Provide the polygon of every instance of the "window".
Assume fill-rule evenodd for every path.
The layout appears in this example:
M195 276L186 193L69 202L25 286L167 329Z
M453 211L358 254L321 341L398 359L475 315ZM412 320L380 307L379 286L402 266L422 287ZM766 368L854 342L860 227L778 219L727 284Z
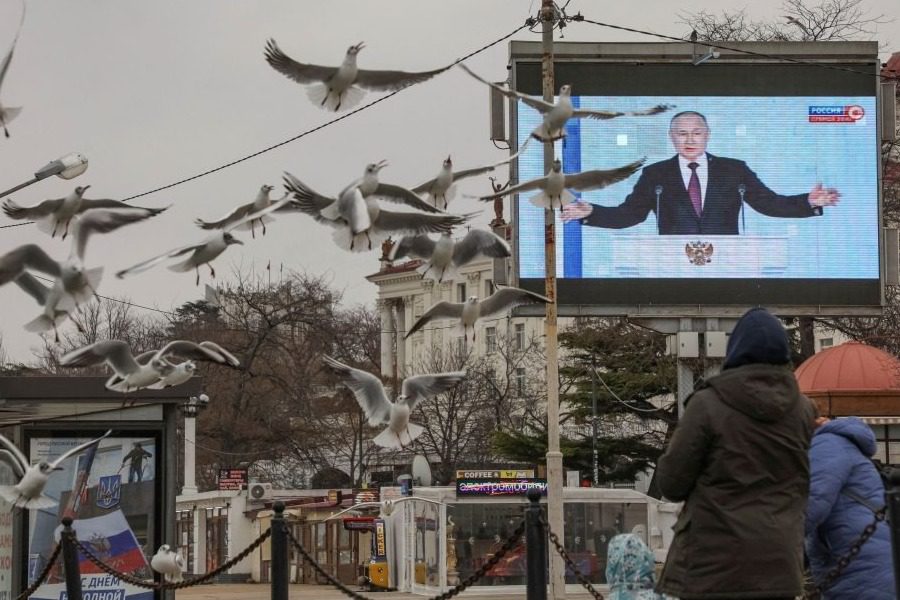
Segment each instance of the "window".
M483 297L487 297L493 293L493 281L490 279L486 279L484 282L484 293Z
M466 301L466 283L459 283L456 285L457 295L457 302L461 303Z
M525 368L523 367L517 367L515 373L515 391L518 396L524 396L525 392L525 385L526 381Z
M497 351L497 338L496 327L485 327L485 353L489 354Z
M820 341L820 349L823 349L834 346L833 338L822 338Z
M517 323L514 327L515 350L519 351L523 351L525 348L525 325L522 323Z

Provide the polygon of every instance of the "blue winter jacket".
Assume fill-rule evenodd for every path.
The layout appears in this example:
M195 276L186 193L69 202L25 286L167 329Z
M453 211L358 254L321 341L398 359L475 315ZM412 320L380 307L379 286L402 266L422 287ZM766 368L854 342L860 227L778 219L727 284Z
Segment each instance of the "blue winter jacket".
M885 490L879 474L869 459L876 451L876 441L872 430L856 416L828 422L815 431L810 450L811 479L805 526L806 548L814 580L819 583L835 565L838 559L848 553L852 544L875 518L871 509L841 492L847 488L865 498L877 508L885 504ZM862 546L860 553L825 592L824 600L859 598L869 600L895 600L889 529L885 523L880 522L874 535Z

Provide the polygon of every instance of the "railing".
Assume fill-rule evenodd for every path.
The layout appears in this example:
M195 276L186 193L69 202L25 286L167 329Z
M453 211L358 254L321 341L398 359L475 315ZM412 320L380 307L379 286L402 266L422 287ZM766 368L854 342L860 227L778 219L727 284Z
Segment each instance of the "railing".
M67 517L62 520L63 528L59 543L53 551L42 571L31 585L14 599L24 600L32 595L46 579L61 555L63 563L67 600L83 600L79 567L79 553L104 572L132 585L150 590L175 590L206 583L246 558L267 539L271 537L271 600L289 600L289 562L290 546L294 547L320 576L353 600L371 600L366 596L345 586L320 565L293 534L285 522L283 502L275 502L271 526L240 553L211 572L178 582L170 582L146 580L119 571L99 559L89 547L81 542L72 528L72 519ZM443 600L452 598L479 581L511 551L522 544L524 534L526 561L526 600L547 600L547 562L548 540L581 585L597 600L603 600L603 596L580 571L557 536L550 528L543 516L540 505L541 491L530 490L524 516L514 531L494 555L471 575L457 585L429 600ZM846 556L840 558L833 569L807 593L807 598L818 598L839 578L841 573L858 555L862 546L871 538L880 522L887 520L890 525L893 553L893 565L898 597L900 597L900 541L900 468L892 471L886 506L874 514L873 522L865 528Z

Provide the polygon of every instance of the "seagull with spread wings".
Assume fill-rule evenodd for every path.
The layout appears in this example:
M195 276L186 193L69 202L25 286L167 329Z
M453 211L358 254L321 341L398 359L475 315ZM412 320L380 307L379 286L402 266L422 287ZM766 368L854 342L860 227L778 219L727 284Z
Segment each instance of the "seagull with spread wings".
M450 233L443 233L438 240L432 240L428 235L405 236L399 239L391 248L389 259L394 260L409 256L422 259L426 262L417 268L424 278L430 278L439 283L445 279L451 280L456 277L457 269L479 258L502 258L510 256L511 251L508 243L497 235L488 231L472 229L460 241L453 240Z
M376 445L391 449L402 449L410 444L425 431L423 427L409 421L411 413L420 402L435 395L448 391L465 378L465 371L421 375L405 378L402 384L401 391L394 402L390 401L381 381L370 373L346 365L328 356L323 356L323 360L328 368L351 390L367 418L370 426L388 425L373 441Z
M263 184L253 202L241 205L236 208L226 216L215 221L206 221L196 218L195 223L202 229L209 230L226 228L233 223L240 221L252 213L265 209L274 202L278 202L285 199L287 195L277 200L271 200L270 193L275 187ZM266 215L257 219L242 223L237 229L251 231L251 237L255 239L255 227L259 225L264 236L266 232L266 223L271 222L274 218ZM290 210L290 205L284 205L280 210Z
M357 252L369 250L392 234L416 234L449 232L454 227L465 223L472 215L457 216L444 213L430 214L415 212L395 212L382 209L373 196L364 196L357 181L345 189L338 198L329 197L318 193L288 172L284 176L286 189L293 194L293 204L303 212L312 216L319 222L333 227L335 244L344 249Z
M365 94L364 90L390 92L397 91L408 86L425 81L447 69L447 67L423 72L407 72L392 70L365 70L357 68L357 55L364 46L362 42L348 48L342 63L339 67L322 66L295 61L283 52L274 40L267 40L265 59L276 70L297 83L310 85L307 92L310 99L313 103L332 111L350 108L359 102Z
M206 342L200 343L184 340L178 340L170 342L160 349L153 352L150 356L140 355L142 362L135 358L128 344L119 340L105 340L88 345L70 352L61 357L60 365L64 367L90 367L107 363L113 370L115 375L106 382L106 388L113 391L128 392L150 387L172 373L176 366L166 359L172 355L194 360L204 360L234 366L237 359L216 345Z
M113 432L109 429L100 437L75 447L69 450L51 462L43 460L33 465L29 464L27 457L9 440L0 434L0 443L6 448L5 455L9 457L12 468L20 480L16 485L6 485L0 486L0 497L12 504L13 508L20 507L29 510L35 510L49 508L57 505L58 501L42 494L51 473L58 470L63 470L60 466L63 462L97 444Z
M473 72L464 65L460 64L461 68L475 79L494 89L506 97L518 100L541 113L543 117L542 123L531 133L531 137L544 142L552 142L566 136L565 125L570 118L586 118L598 120L606 120L624 116L650 116L662 113L674 108L674 106L661 104L646 110L638 111L611 111L574 108L571 101L572 85L561 86L558 98L555 104L539 98L508 89L486 80Z
M550 171L545 177L533 179L504 189L496 193L479 198L483 201L492 201L497 198L512 194L529 191L537 190L541 192L529 198L533 205L543 208L560 208L574 201L576 197L567 189L574 189L580 191L597 190L627 179L641 168L645 159L639 160L619 168L607 170L592 170L574 174L563 173L561 160L555 159Z
M156 383L146 386L147 389L162 389L179 385L188 381L195 374L197 366L195 360L184 360L179 362L171 360L178 355L178 345L159 357L167 365L161 378ZM240 365L240 361L232 354L216 343L209 341L203 341L198 344L201 348L199 355L191 345L184 345L195 356L206 356L205 360L237 369ZM107 388L113 391L128 391L124 378L115 373L105 384ZM157 356L159 349L145 352L135 357L135 361L141 365L145 365Z
M58 233L62 232L62 240L67 237L71 223L81 214L91 209L118 209L141 210L155 215L166 209L145 208L132 205L117 200L107 199L87 199L83 197L87 189L92 186L77 186L74 191L63 198L47 200L33 206L22 206L11 200L5 201L2 208L8 217L15 220L32 220L40 230L54 237Z
M408 338L432 320L449 319L456 321L456 331L462 333L468 340L468 331L472 330L472 341L475 342L475 324L479 319L505 313L515 307L527 304L546 303L551 301L544 296L519 288L495 285L499 289L482 301L476 296L470 296L464 303L456 303L445 301L438 302L429 308L410 328L404 337Z
M244 243L233 236L230 232L245 224L277 211L291 202L288 198L273 203L263 209L252 213L220 230L218 230L200 243L179 247L115 273L118 278L123 278L132 274L143 272L169 259L187 256L183 261L169 266L170 271L185 272L195 269L196 275L196 285L199 285L200 279L199 267L206 264L210 271L211 276L215 278L215 270L210 263L219 256L231 245Z
M22 11L18 28L15 37L9 50L0 63L0 90L2 90L3 81L9 69L13 55L24 20L26 11L24 0L22 3ZM2 126L5 137L9 139L10 135L7 125L21 112L21 107L4 107L0 101L0 126Z

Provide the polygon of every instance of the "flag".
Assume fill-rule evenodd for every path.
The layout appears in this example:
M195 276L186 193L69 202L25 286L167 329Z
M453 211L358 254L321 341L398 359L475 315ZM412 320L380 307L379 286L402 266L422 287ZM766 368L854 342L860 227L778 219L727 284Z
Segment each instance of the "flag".
M98 517L75 520L72 525L79 541L90 550L92 554L108 565L121 572L131 574L143 568L149 568L148 562L135 536L121 510L115 511ZM79 567L81 575L104 573L79 551ZM57 529L57 538L61 529Z

